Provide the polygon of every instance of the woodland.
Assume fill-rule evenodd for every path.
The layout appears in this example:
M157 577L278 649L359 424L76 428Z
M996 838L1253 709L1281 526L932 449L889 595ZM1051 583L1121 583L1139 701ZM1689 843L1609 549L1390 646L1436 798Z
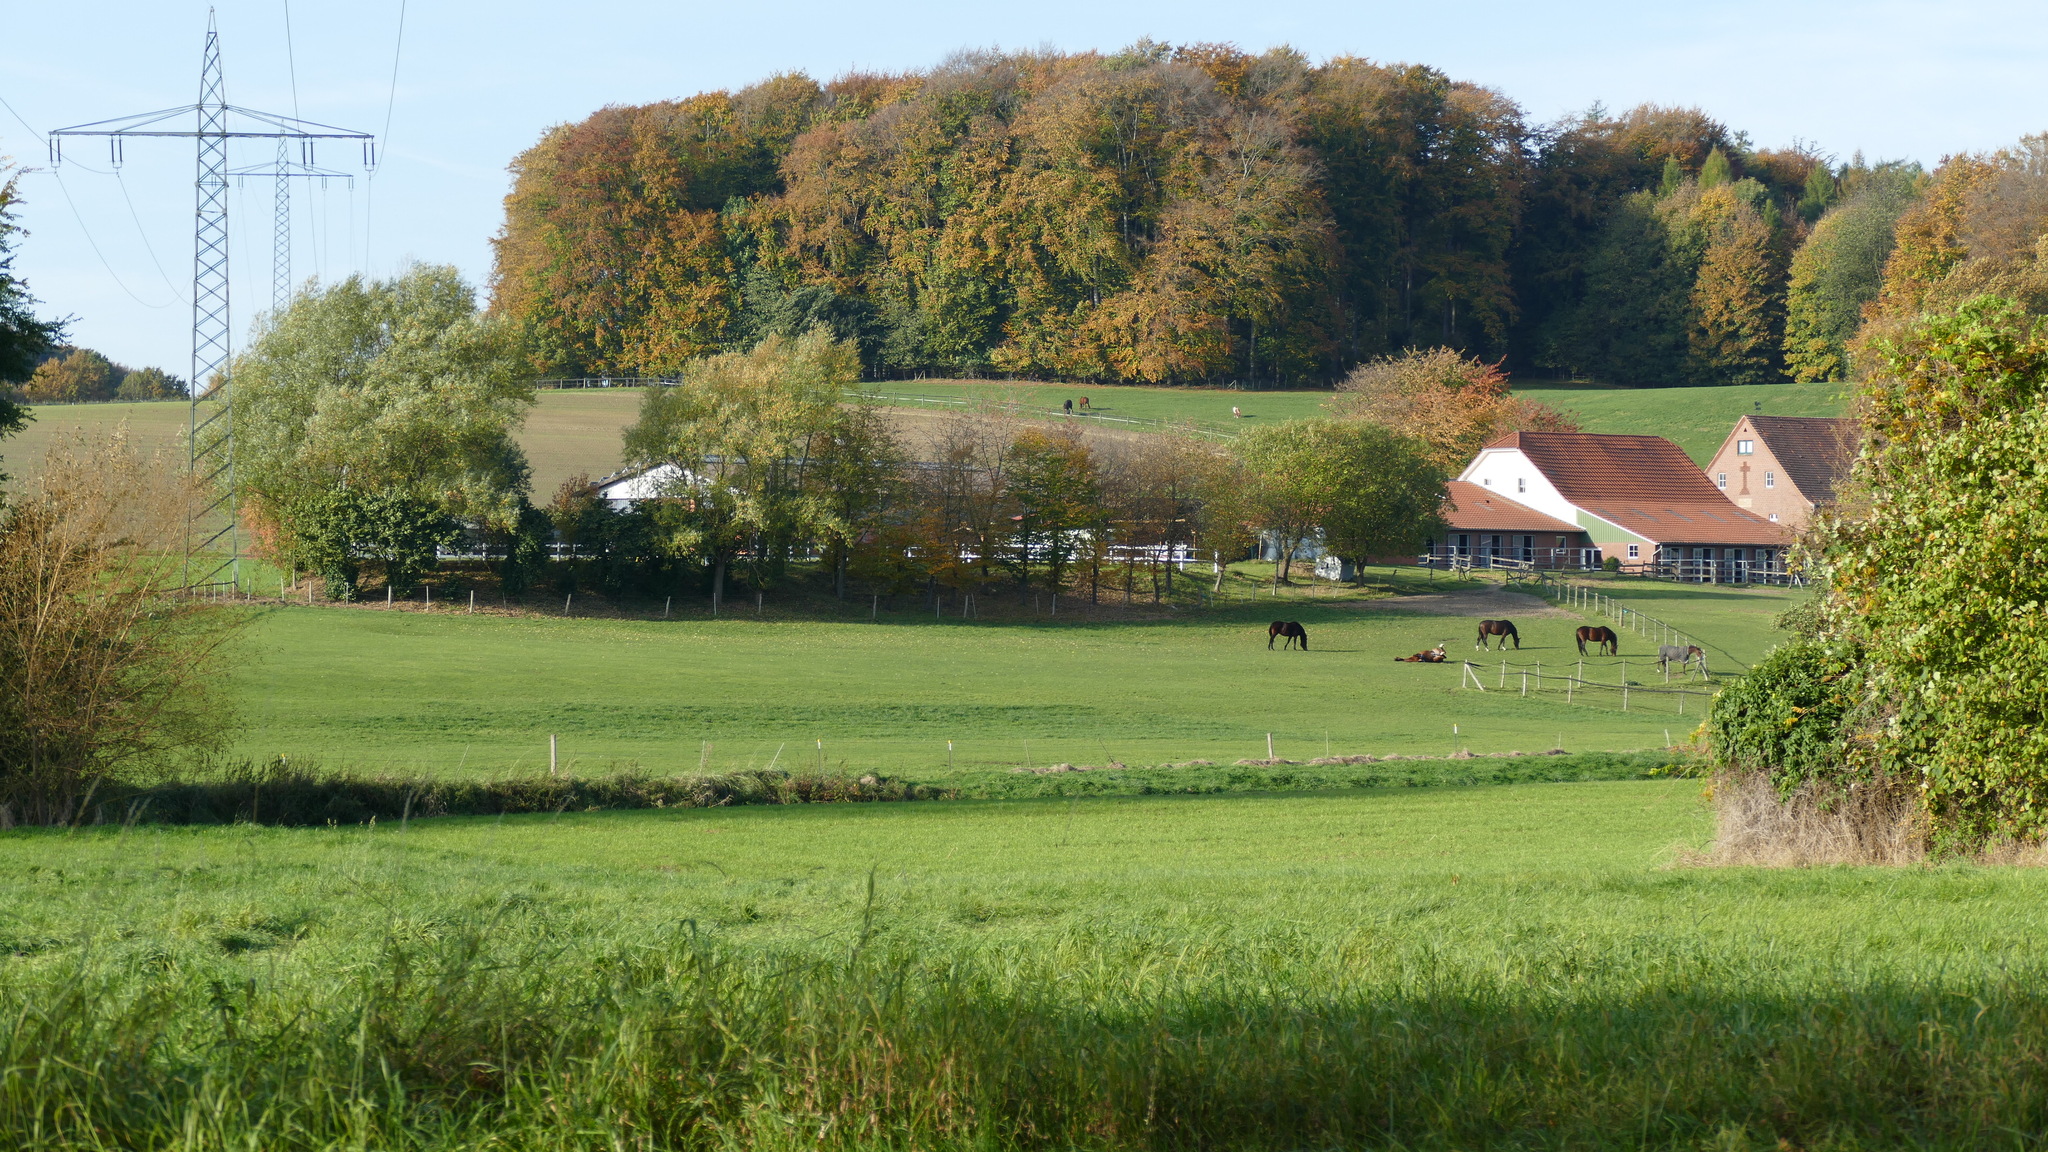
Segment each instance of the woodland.
M823 326L857 344L867 376L956 375L1254 387L1331 384L1359 364L1411 348L1448 347L1526 375L1583 378L1642 386L1840 379L1865 306L1877 297L1896 222L1929 181L1916 164L1840 162L1809 145L1767 150L1698 109L1650 105L1538 124L1500 92L1422 66L1337 57L1319 65L1284 47L1255 55L1222 45L1170 46L1147 41L1117 53L962 53L925 72L844 75L827 83L788 73L742 90L604 110L551 130L517 159L495 261L492 308L523 330L535 373L554 376L674 374L688 360Z

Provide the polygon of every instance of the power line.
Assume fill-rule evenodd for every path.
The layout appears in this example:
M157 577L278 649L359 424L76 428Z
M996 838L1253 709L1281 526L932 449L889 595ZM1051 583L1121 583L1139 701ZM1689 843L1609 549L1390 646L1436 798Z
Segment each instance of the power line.
M181 293L163 268L150 242L119 169L114 169L114 175L146 251L164 283L171 292L175 301L189 303L189 299Z
M394 44L394 57L387 97L387 115L381 139L388 153L390 127L395 106L395 91L401 60L407 1L400 0L396 40ZM364 245L363 268L366 274L371 272L371 256L374 191L377 167L373 167L366 179L366 191L364 213Z
M170 306L171 302L156 304L144 300L128 287L106 258L86 224L59 173L52 171L73 215L86 239L105 269L124 293L137 303L147 308L158 309Z
M282 0L286 44L293 105L293 115L295 119L300 117L300 109L296 81L295 56L289 0Z

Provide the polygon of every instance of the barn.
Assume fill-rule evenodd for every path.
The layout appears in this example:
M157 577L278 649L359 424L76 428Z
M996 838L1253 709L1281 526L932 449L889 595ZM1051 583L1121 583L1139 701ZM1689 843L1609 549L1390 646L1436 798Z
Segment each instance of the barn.
M1598 566L1597 548L1588 533L1578 525L1518 502L1489 487L1460 480L1448 482L1443 513L1449 529L1443 539L1431 542L1430 557L1435 563L1462 559L1483 567L1508 566L1528 568L1572 569Z
M1789 539L1788 528L1735 505L1676 444L1657 436L1517 431L1484 446L1457 479L1584 531L1600 562L1613 557L1628 572L1720 582L1785 579L1784 549Z

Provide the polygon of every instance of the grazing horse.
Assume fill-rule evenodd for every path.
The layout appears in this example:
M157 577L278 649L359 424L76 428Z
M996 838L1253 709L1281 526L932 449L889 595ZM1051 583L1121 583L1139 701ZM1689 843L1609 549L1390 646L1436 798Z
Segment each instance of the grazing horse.
M1596 650L1599 654L1618 655L1618 634L1612 629L1605 626L1583 626L1577 629L1576 635L1578 651L1581 656L1586 655L1586 644L1590 641L1596 643Z
M1699 646L1660 645L1658 662L1660 669L1668 672L1668 665L1673 662L1679 663L1682 669L1690 665L1696 665L1703 676L1708 674L1704 651Z
M1305 651L1308 647L1307 635L1302 625L1297 621L1273 621L1269 627L1269 651L1273 646L1274 638L1285 638L1286 642L1283 649L1293 647L1298 640L1301 649Z
M1497 636L1501 637L1500 648L1504 650L1507 646L1509 638L1513 639L1515 648L1519 650L1519 634L1512 622L1504 619L1495 620L1489 619L1480 621L1478 626L1477 647L1485 650L1489 645L1489 637Z

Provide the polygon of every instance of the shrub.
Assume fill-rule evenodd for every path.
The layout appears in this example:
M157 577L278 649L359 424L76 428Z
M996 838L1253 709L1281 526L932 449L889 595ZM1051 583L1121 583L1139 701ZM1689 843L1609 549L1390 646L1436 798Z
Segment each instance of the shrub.
M80 436L51 450L38 485L0 516L0 811L30 822L64 822L99 786L117 775L141 773L182 753L214 751L222 744L228 720L214 685L226 619L175 595L184 577L182 538L195 497L184 469L168 450L147 458L118 439L97 443Z
M1619 557L1609 556L1602 561L1602 568L1605 572L1612 573L1619 573L1621 568L1621 563Z
M1843 773L1844 722L1852 708L1857 653L1851 648L1806 640L1779 647L1741 679L1720 691L1711 704L1706 728L1710 748L1718 768L1767 773L1783 795L1807 784L1837 782Z

